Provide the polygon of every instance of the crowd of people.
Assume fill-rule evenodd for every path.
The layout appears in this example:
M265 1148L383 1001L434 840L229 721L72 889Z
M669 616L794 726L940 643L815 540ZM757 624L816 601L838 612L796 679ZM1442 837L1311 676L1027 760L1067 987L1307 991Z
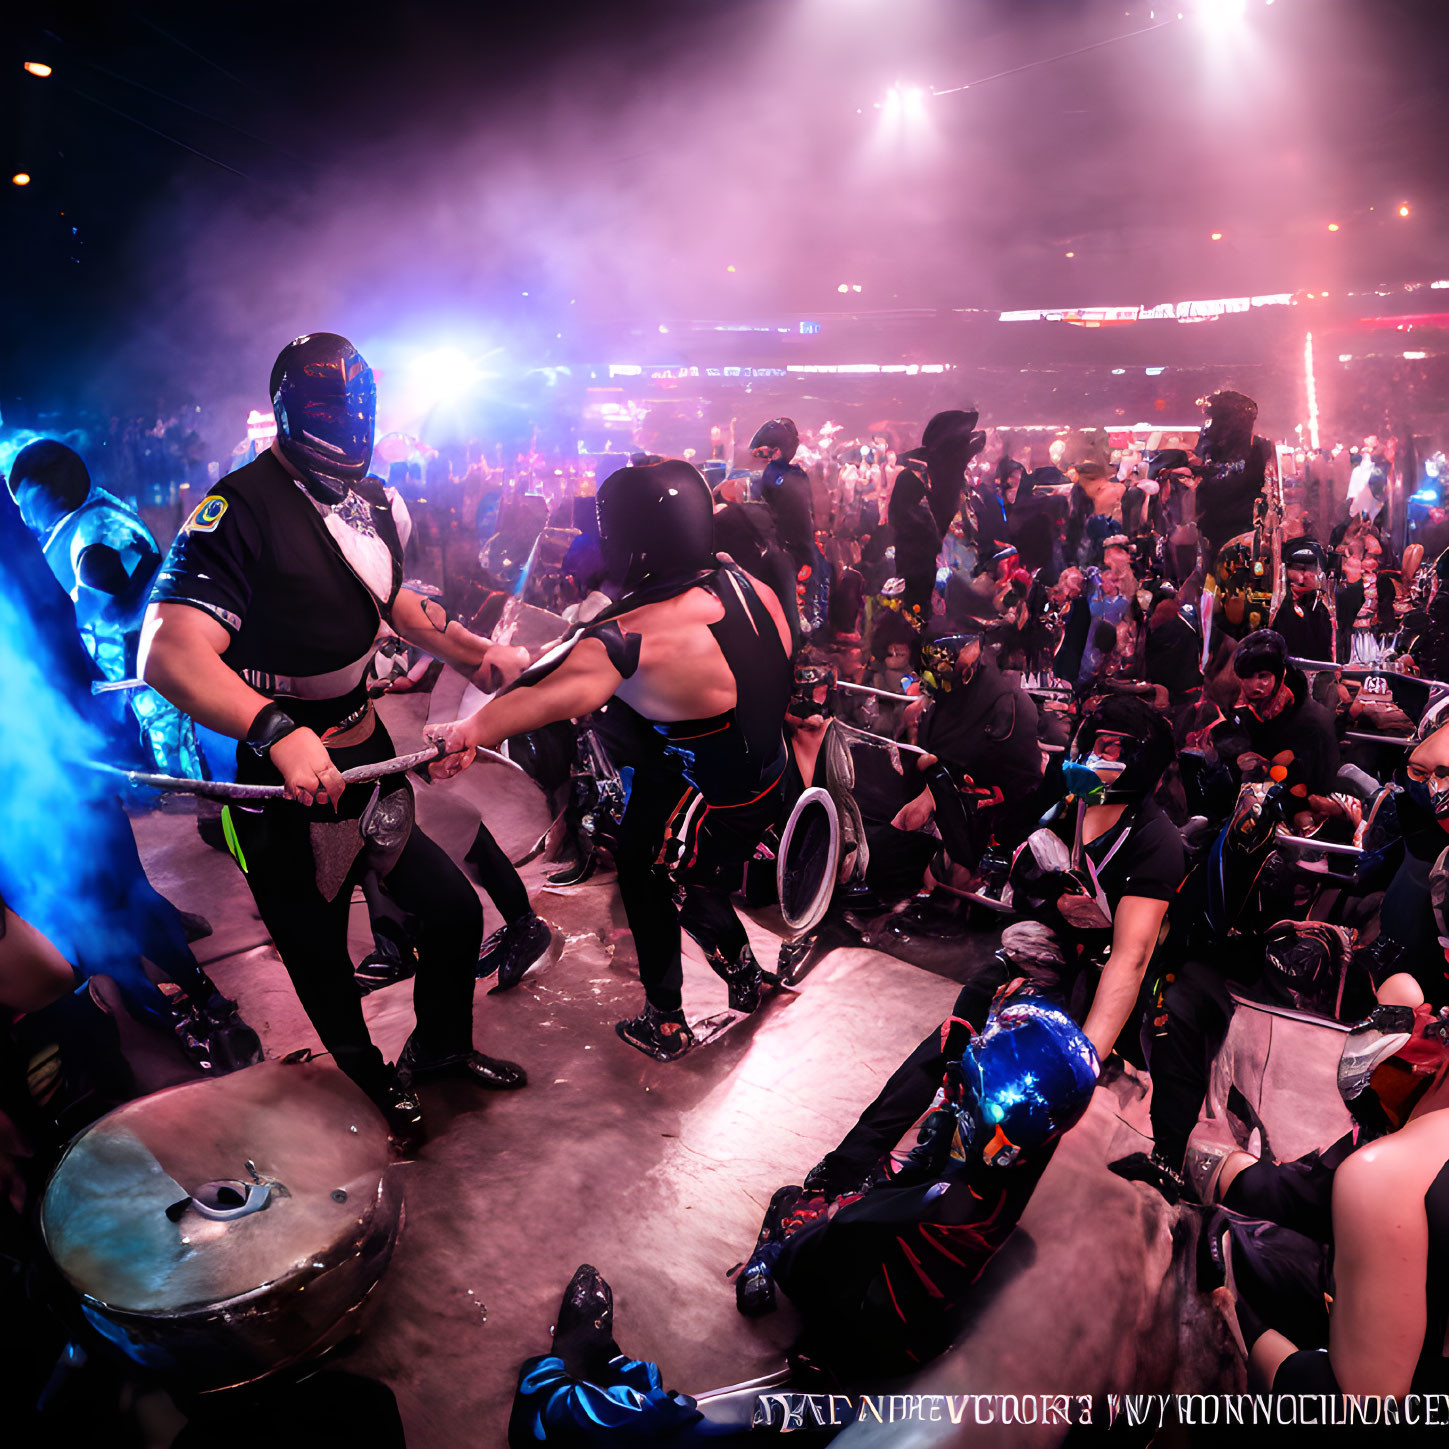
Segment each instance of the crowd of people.
M767 1313L782 1289L802 1314L797 1361L844 1382L912 1371L948 1346L961 1308L1104 1072L1130 1069L1151 1082L1152 1149L1111 1164L1120 1175L1210 1212L1203 1234L1231 1287L1250 1381L1282 1391L1392 1395L1445 1387L1449 1300L1436 1276L1449 1228L1449 556L1432 520L1400 554L1393 545L1394 447L1310 457L1286 480L1249 397L1225 388L1206 399L1199 433L1116 450L1083 434L1012 447L965 407L935 414L914 437L766 419L742 448L731 423L689 459L640 452L589 472L530 463L524 482L478 467L456 483L405 459L375 472L373 373L345 338L315 333L284 348L271 375L276 442L209 486L166 551L63 443L38 441L15 458L0 507L8 597L34 622L45 686L118 764L156 766L227 802L213 835L235 858L306 1012L335 1062L378 1106L403 1151L427 1133L420 1084L441 1075L508 1092L527 1087L526 1067L475 1050L472 995L480 974L513 988L550 949L549 933L484 818L467 861L505 922L486 943L479 898L461 866L415 826L407 770L375 708L385 689L427 687L426 655L463 673L486 697L468 717L429 729L432 775L446 781L506 744L562 806L554 884L563 889L610 861L632 932L644 999L616 1028L621 1046L669 1064L697 1047L683 997L682 936L694 939L742 1015L862 926L963 944L960 994L834 1150L776 1193L736 1285L742 1313ZM76 785L63 826L107 870L57 897L12 846L1 863L0 1005L10 1014L7 1114L53 1146L126 1091L125 1070L84 978L113 973L150 1009L144 956L187 998L182 1029L253 1061L246 1026L191 958L180 916L145 883L127 826L112 794ZM1212 1061L1244 996L1348 1027L1339 1082L1355 1132L1297 1162L1206 1141L1197 1130ZM564 1295L553 1352L524 1365L511 1442L682 1442L729 1433L617 1350L608 1285L584 1267ZM748 872L777 856L781 911L811 919L762 964L735 909ZM417 1024L397 1062L383 1059L362 1016L361 990L412 975ZM357 971L347 949L347 910L359 885L391 950ZM556 616L557 638L530 650L508 634L510 602ZM828 830L789 828L819 791L829 800Z

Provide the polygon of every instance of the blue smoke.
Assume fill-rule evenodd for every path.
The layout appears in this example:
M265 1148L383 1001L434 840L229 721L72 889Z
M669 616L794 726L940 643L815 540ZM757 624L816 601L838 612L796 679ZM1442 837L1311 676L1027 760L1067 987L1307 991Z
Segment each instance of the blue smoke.
M88 974L104 973L117 981L132 1007L154 1011L162 1002L141 965L144 957L184 986L198 984L199 972L177 913L146 881L119 792L130 788L87 766L86 761L115 758L125 744L98 725L105 715L93 709L89 685L95 673L82 649L70 600L56 581L7 491L0 491L0 674L5 698L0 707L0 891L9 907L47 936L67 959Z

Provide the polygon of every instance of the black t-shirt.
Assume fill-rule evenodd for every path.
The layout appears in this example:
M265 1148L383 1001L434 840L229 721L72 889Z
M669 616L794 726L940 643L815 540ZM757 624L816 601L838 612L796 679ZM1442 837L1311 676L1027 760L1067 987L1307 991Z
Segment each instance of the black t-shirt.
M391 595L382 605L344 559L314 503L269 452L219 482L194 510L174 542L152 592L152 602L182 603L199 609L223 625L232 639L221 657L260 693L287 701L288 713L308 728L330 727L364 697L364 677L383 611L390 606L400 584L402 551L386 495L379 484L353 490L393 559Z
M1103 892L1114 911L1123 898L1130 896L1169 902L1175 897L1187 870L1180 832L1151 797L1125 811L1115 826L1085 846L1085 854L1091 859ZM1057 829L1070 844L1072 822L1069 815Z

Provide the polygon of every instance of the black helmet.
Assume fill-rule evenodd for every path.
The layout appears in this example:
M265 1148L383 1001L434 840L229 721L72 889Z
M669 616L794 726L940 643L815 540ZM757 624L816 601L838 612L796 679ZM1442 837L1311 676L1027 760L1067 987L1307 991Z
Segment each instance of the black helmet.
M1166 719L1138 695L1108 694L1082 720L1073 739L1063 779L1071 793L1108 802L1138 800L1152 793L1175 757L1173 733ZM1098 748L1098 735L1115 737L1115 748L1105 757ZM1099 786L1088 779L1088 772L1098 775ZM1118 764L1120 769L1106 768Z
M1196 450L1199 456L1209 463L1231 462L1246 455L1251 442L1258 411L1257 403L1246 395L1230 390L1220 390L1207 398L1204 405L1207 416L1200 432Z
M282 454L303 476L309 490L323 502L335 503L367 475L372 455L376 406L376 390L372 370L351 342L337 334L317 333L296 338L283 349L272 368L270 388Z
M609 476L600 487L597 496L600 541L606 574L632 592L650 584L688 575L711 566L714 546L713 501L707 484L692 464L671 458L652 465L622 468Z
M782 462L787 463L793 460L799 446L799 436L796 424L790 418L782 417L769 420L759 428L750 443L751 455L760 450L768 451L775 448L780 449Z
M84 461L74 450L57 440L42 438L27 445L13 459L8 480L10 491L18 502L25 488L35 489L49 500L56 515L63 516L73 512L85 502L91 490L91 480Z

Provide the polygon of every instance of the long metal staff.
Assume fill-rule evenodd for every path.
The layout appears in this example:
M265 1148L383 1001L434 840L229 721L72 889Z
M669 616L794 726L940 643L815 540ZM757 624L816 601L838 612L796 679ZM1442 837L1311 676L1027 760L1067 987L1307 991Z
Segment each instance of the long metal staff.
M86 767L137 786L175 793L185 793L226 800L258 800L286 798L285 786L264 785L194 779L137 771L130 771L98 761L82 761ZM368 783L390 775L404 773L442 758L447 752L439 740L427 749L391 759L357 767L342 772L342 779L346 784ZM476 757L493 761L525 774L521 766L496 751L479 747Z

